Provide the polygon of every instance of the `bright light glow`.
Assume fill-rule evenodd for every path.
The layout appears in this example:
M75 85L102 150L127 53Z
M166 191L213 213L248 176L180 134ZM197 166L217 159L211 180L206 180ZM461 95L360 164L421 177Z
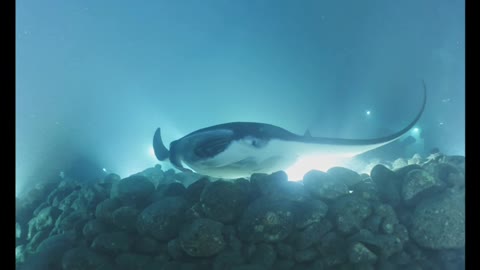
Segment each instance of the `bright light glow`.
M330 168L338 166L346 166L344 165L350 158L346 156L332 155L318 155L310 155L301 157L296 163L289 168L285 170L288 176L289 180L294 181L301 181L304 175L311 170L317 170L326 172Z
M367 110L366 113L367 116L371 114L371 111L369 110Z
M148 154L156 160L156 157L154 151L153 146L150 146L148 150Z
M101 169L105 172L107 171L106 168Z
M415 127L413 130L414 133L418 133L419 132L419 128Z

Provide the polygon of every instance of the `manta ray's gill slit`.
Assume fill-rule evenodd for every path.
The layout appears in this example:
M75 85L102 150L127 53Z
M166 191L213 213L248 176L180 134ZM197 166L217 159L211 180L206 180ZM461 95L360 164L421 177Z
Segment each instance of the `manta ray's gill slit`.
M219 138L217 139L209 140L202 143L196 146L194 150L196 155L200 157L211 157L216 155L221 152L227 148L231 141L230 138Z

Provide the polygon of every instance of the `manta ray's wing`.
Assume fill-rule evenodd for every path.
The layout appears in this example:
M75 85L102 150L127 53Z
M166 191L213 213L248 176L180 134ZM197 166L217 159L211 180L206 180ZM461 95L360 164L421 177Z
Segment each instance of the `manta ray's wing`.
M167 159L168 159L170 154L168 149L165 146L161 137L161 133L160 128L157 128L157 129L154 135L153 142L153 147L154 153L158 160L163 161Z

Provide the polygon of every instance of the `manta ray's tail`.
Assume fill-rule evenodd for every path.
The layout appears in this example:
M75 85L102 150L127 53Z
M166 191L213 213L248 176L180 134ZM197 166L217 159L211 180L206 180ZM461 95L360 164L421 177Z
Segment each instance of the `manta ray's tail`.
M154 135L153 142L153 147L156 158L160 161L163 161L169 158L169 151L165 146L162 140L161 135L160 128L157 128L157 129Z
M333 138L324 138L308 136L309 135L303 136L303 141L309 142L326 144L349 145L370 145L385 144L397 139L409 131L415 125L422 115L424 111L426 105L427 99L427 88L425 83L423 80L423 100L421 108L414 119L405 127L401 130L389 135L377 138L367 139L355 139Z

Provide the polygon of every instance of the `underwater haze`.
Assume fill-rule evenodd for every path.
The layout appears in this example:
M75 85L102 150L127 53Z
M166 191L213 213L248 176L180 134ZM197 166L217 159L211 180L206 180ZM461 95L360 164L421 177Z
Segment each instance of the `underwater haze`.
M415 139L410 152L405 149L386 151L390 158L411 157L415 152L427 156L432 148L438 147L443 154L465 155L465 28L464 1L456 0L376 0L298 1L276 0L141 1L111 0L100 1L16 0L16 193L20 194L33 185L50 177L55 177L79 160L92 164L92 175L115 172L123 178L158 164L152 149L152 137L159 126L166 144L200 128L233 121L267 122L301 135L309 128L313 136L353 138L357 139L384 136L401 129L413 119L420 109L422 100L422 79L427 84L428 96L425 112L411 134Z

